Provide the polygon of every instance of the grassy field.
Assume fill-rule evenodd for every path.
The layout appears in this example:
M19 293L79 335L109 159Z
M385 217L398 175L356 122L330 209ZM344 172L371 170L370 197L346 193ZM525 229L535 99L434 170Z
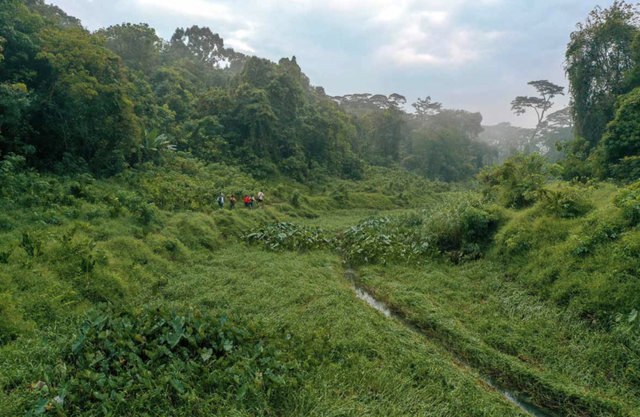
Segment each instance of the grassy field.
M469 265L453 266L434 262L421 268L400 266L366 267L361 272L361 284L405 319L505 386L512 387L526 394L536 403L557 411L562 415L640 415L640 388L637 371L640 365L640 354L627 344L624 335L596 331L577 315L532 296L505 274L501 267L489 261L481 261Z
M206 311L214 315L226 314L241 323L251 323L252 328L293 340L288 347L299 360L312 363L306 368L302 384L288 392L286 402L247 407L234 403L197 410L188 405L177 404L177 412L187 414L251 415L266 413L277 415L368 416L409 415L446 416L467 415L471 416L522 415L518 408L510 404L498 393L483 383L473 371L459 366L441 346L428 342L396 321L388 319L357 298L343 275L343 267L337 254L323 251L307 254L286 253L282 254L247 248L243 244L228 242L215 250L192 253L188 263L162 271L166 278L161 285L150 286L128 301L133 304L164 305L174 309ZM72 342L75 322L71 320L23 337L3 347L0 362L4 398L0 411L2 415L20 414L34 403L38 395L27 387L43 378L42 373L55 374L57 359ZM141 415L163 414L153 406L139 406L131 412Z
M540 407L568 416L640 416L640 344L632 317L616 324L598 307L634 305L633 281L593 281L579 278L587 272L606 278L609 259L633 269L637 228L624 219L624 210L611 204L618 188L607 185L585 191L594 205L579 217L562 218L542 203L518 211L487 204L475 193L453 188L433 189L414 202L391 192L398 184L341 183L317 192L303 186L275 189L266 210L216 210L206 167L200 174L178 175L183 184L176 191L174 173L152 170L105 181L41 178L33 173L13 177L16 192L4 193L0 229L0 415L141 415L496 416L527 415L486 382L488 377L499 386ZM345 275L347 267L357 269L359 284L397 313L400 319L384 316L358 297ZM550 269L557 271L558 280L546 281ZM414 195L421 182L402 191ZM613 290L622 295L617 299L606 298ZM576 241L587 249L576 254ZM230 179L225 187L242 187ZM353 265L344 263L347 250Z

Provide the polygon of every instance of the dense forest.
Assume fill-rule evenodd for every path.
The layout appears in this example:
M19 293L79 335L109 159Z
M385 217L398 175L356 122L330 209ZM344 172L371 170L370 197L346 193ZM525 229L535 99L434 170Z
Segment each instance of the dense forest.
M3 2L2 55L2 135L0 153L24 156L31 167L60 172L90 172L101 177L114 175L129 167L155 159L164 150L184 151L203 161L245 166L257 178L280 174L300 180L316 180L334 176L361 179L364 164L383 166L400 166L435 180L454 181L471 178L481 167L497 161L499 150L480 141L482 116L478 113L446 109L429 97L412 104L413 112L407 112L406 99L398 94L354 94L328 97L323 88L312 85L293 57L275 63L226 48L223 39L207 27L178 28L168 42L158 37L154 29L145 24L121 24L92 33L82 28L80 21L41 1ZM506 145L504 136L490 144L522 150L520 143Z
M536 118L529 129L506 123L488 126L480 113L448 108L427 94L410 104L404 95L360 93L332 96L306 76L294 56L275 62L230 49L214 27L176 28L170 39L163 39L146 23L125 23L89 32L80 20L41 0L4 0L0 2L0 416L218 415L223 416L640 416L640 9L631 3L615 0L608 8L597 7L568 34L565 60L567 87L545 80L529 81L506 106L516 115ZM569 99L566 108L554 104L561 95Z

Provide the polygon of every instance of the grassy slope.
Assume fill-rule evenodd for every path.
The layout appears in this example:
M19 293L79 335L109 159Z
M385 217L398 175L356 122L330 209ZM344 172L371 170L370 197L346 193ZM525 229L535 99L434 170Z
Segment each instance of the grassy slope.
M0 294L3 300L0 338L5 342L0 348L0 415L21 415L43 394L28 387L40 380L52 385L66 372L60 358L66 356L78 330L77 319L95 303L106 301L118 305L166 304L179 309L197 309L229 315L271 334L290 334L314 362L301 385L284 405L272 411L277 415L354 415L517 416L523 413L466 369L460 368L442 348L427 342L398 323L385 318L358 299L344 279L337 253L277 254L244 246L236 237L270 221L294 220L310 223L305 217L310 209L324 215L314 221L334 232L382 210L397 208L393 199L380 194L353 191L350 201L359 208L342 211L336 199L325 196L312 197L298 210L278 204L265 210L201 211L168 210L145 206L115 181L99 181L78 198L62 198L63 204L32 205L28 210L9 202L3 215L4 227L0 242L0 251L10 254L4 263L0 263ZM130 410L131 415L198 414L198 409L155 410L151 405ZM256 411L231 404L217 405L220 415L253 415ZM28 232L42 248L30 257L21 242L23 232ZM202 204L188 195L183 197L190 204ZM86 261L96 262L88 271Z
M310 351L322 361L283 413L287 415L319 415L328 416L351 415L428 415L438 416L459 415L461 409L465 415L520 415L516 410L466 370L458 368L441 348L426 342L396 322L388 320L358 299L342 276L342 267L336 255L322 252L307 254L275 254L259 250L229 246L193 269L171 278L160 294L174 306L183 306L188 299L189 305L238 316L277 332L287 333L312 347Z
M529 272L545 275L540 260L562 270L562 280L576 282L568 267L577 264L593 270L611 253L599 243L592 248L594 255L565 262L572 249L566 239L586 228L584 220L555 220L535 208L515 213L499 234L493 261L474 262L456 267L450 265L367 267L361 272L365 284L411 321L434 336L429 343L395 321L384 318L357 299L344 280L338 254L322 252L307 254L277 254L247 247L236 238L268 221L291 221L318 226L334 234L364 218L394 212L408 203L398 196L389 196L373 185L339 184L339 190L301 198L301 208L291 206L292 194L287 188L273 193L273 206L263 211L219 211L209 209L199 190L171 200L172 174L147 182L147 196L160 195L160 209L143 205L121 182L97 182L87 197L71 198L70 202L25 208L13 205L0 217L0 252L10 253L6 263L0 262L0 339L10 342L0 348L0 384L4 398L0 403L0 415L19 414L39 397L27 385L58 373L57 358L72 342L76 318L96 302L107 301L117 304L166 303L179 309L192 308L230 314L274 334L290 334L317 363L287 404L273 411L282 415L520 415L520 411L483 384L470 369L461 368L444 347L451 348L473 366L509 387L519 388L537 401L569 415L638 415L638 358L625 338L591 328L577 314L537 298L544 292L528 293L541 280L528 279ZM515 236L523 241L535 236L526 252L512 254L500 247L533 220L532 235ZM43 245L40 255L31 257L18 246L23 231L30 231ZM609 215L612 188L604 188L593 195L599 207L588 219ZM161 202L194 206L198 211L163 208ZM226 415L247 415L252 412L226 404ZM82 268L88 254L96 264L89 273ZM425 194L425 200L417 204L427 204L437 196ZM113 196L128 201L122 209ZM384 189L395 190L398 186L391 181ZM510 255L510 263L498 255Z
M393 266L363 268L361 276L363 284L407 319L507 386L515 387L532 397L534 401L567 415L640 415L640 359L638 339L623 326L604 331L599 323L612 311L625 312L632 308L637 297L637 242L640 234L637 228L631 228L620 218L620 212L611 202L618 188L602 183L597 188L584 191L594 207L586 216L573 219L562 219L546 212L541 205L519 211L509 211L509 219L496 236L496 245L490 248L487 260L455 266L434 262L423 267Z
M363 284L409 321L430 334L465 359L507 386L515 387L532 397L536 403L558 410L564 415L640 415L640 391L633 371L640 365L640 358L636 352L631 351L613 334L593 330L580 318L554 305L536 299L507 277L499 266L488 261L482 261L468 265L456 267L432 263L422 268L396 266L364 268L361 275Z
M269 253L259 249L250 249L239 243L227 242L212 250L191 250L189 262L177 268L167 267L161 271L166 279L143 290L128 302L140 303L161 301L179 309L192 308L228 314L269 332L289 334L308 347L308 352L320 362L307 377L306 382L282 410L273 410L280 415L366 415L376 416L398 415L453 416L462 413L469 416L520 415L519 410L508 403L497 393L484 385L468 371L457 367L442 349L425 341L398 323L385 318L358 299L343 278L341 265L336 254L321 252L305 255ZM53 362L63 347L71 342L72 323L58 323L58 327L28 336L4 347L0 359L4 376L0 381L8 391L0 409L1 416L15 414L35 400L34 394L25 389L27 385L43 378L43 370L55 374ZM130 250L134 240L124 237L116 237L109 245L119 247L123 254ZM246 415L241 411L228 409L229 414ZM134 413L148 413L151 409L136 409Z

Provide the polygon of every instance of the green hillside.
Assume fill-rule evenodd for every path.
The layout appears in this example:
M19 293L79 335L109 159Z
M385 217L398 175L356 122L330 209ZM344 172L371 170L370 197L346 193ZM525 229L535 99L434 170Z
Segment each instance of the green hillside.
M0 3L0 416L622 416L640 416L640 157L637 97L640 39L637 8L621 1L599 9L571 35L566 61L572 107L547 115L554 94L564 94L564 88L545 81L530 82L543 97L517 97L512 104L517 115L534 109L542 116L534 130L500 124L483 133L481 114L446 108L429 97L418 99L409 113L403 95L355 94L333 97L309 81L294 57L274 62L236 52L207 27L178 28L170 40L163 40L147 24L123 24L91 32L62 10L38 0L8 0Z

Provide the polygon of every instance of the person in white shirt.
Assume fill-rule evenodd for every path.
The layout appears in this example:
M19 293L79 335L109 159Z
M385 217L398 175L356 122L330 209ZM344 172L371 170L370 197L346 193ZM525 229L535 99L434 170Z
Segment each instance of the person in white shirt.
M259 208L262 208L263 206L264 194L261 190L258 194L257 199Z

